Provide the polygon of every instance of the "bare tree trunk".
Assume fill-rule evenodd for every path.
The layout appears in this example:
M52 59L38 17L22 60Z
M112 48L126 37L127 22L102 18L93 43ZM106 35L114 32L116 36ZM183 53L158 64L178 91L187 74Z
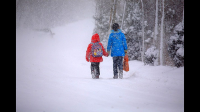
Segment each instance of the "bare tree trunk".
M112 19L111 24L112 25L115 21L116 9L116 0L114 0L113 11Z
M158 28L158 0L156 0L156 12L155 17L156 15L155 20L155 25L154 38L153 44L155 45L155 40L157 40Z
M141 0L142 8L142 41L143 39L142 48L142 56L141 54L142 58L142 62L144 62L144 12L143 1Z
M106 37L109 37L111 27L112 23L112 19L113 11L113 7L112 5L110 12L110 17L109 24L109 28L107 34L108 36ZM113 1L114 0L112 0L112 1Z
M160 65L163 65L163 32L164 18L164 0L162 0L163 2L163 8L162 12L161 25L161 33L160 36L161 34L160 45Z
M113 0L112 1L114 2L112 7L111 8L110 18L109 25L109 29L107 35L108 33L108 37L109 36L112 24L113 24L116 11L116 0L113 1Z
M113 2L113 6L111 7L110 14L109 27L107 34L106 44L108 41L108 40L111 28L114 17L114 13L116 13L116 9L115 6L116 8L115 3L116 0L113 1L113 0L111 1Z
M157 41L158 27L158 0L156 0L156 7L155 20L155 27L154 31L155 29L154 34L153 44L156 48L157 50L157 43L158 45ZM154 66L157 66L158 64L159 58L158 60L159 55L154 62Z
M125 14L126 4L126 0L123 1L125 1L124 4L124 8L122 21L121 26L121 31L123 27L124 16Z

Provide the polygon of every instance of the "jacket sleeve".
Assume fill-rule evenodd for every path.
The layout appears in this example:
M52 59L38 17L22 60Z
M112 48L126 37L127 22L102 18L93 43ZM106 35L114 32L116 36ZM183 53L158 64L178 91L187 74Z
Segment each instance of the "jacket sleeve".
M109 36L107 48L107 52L110 51L112 45L112 41L111 34Z
M108 54L105 50L105 49L102 44L103 43L98 43L102 46L103 54L104 56L108 56Z
M91 48L91 44L89 44L86 51L86 59L89 59L90 57Z
M126 50L128 49L126 39L124 34L122 32L122 43L125 51Z

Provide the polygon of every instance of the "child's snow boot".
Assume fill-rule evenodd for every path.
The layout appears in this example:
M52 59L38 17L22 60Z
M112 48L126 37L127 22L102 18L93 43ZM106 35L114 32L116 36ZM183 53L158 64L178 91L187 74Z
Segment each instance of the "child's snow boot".
M114 77L112 78L117 79L118 77L118 75L114 75Z
M91 71L92 78L95 79L95 76L94 71Z
M122 79L123 77L123 70L120 70L119 73L119 78Z
M99 75L95 75L97 76L94 78L99 79Z

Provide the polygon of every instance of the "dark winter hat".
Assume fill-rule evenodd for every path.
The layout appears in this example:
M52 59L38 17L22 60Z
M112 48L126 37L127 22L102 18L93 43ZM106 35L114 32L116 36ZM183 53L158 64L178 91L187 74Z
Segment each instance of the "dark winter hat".
M115 31L117 31L119 27L119 24L118 23L114 23L112 26L112 29Z

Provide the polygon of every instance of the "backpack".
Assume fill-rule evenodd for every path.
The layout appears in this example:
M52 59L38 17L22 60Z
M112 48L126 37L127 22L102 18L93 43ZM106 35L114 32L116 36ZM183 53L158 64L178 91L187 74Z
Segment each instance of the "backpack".
M97 43L90 43L94 45L92 45L91 53L93 57L102 57L103 56L103 52L102 47L99 43L100 42L95 42Z

